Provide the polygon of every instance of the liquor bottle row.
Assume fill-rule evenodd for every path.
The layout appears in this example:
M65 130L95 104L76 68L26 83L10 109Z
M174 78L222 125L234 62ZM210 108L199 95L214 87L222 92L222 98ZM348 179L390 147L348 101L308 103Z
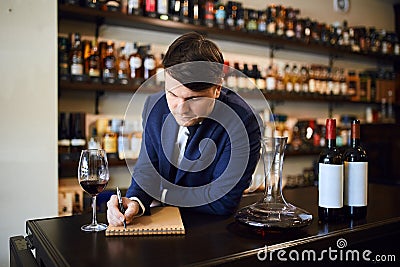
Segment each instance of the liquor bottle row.
M287 152L314 153L319 153L322 147L326 146L326 141L325 137L326 133L326 126L317 119L304 119L288 118L288 116L284 114L274 114L270 117L273 117L275 125L274 133L270 132L266 132L265 136L269 136L273 134L277 136L288 136ZM356 116L349 114L342 114L338 120L338 124L335 130L336 144L339 150L343 152L348 148L351 143L351 121L358 119ZM366 107L366 112L365 123L395 123L394 117L389 118L387 115L387 107L383 106L378 110L374 110L370 107ZM265 131L272 129L267 127Z
M351 142L349 147L342 153L338 148L336 142L336 119L326 119L326 144L325 148L320 154L318 162L318 189L319 194L318 201L318 216L321 221L340 221L347 218L358 219L366 218L368 199L368 162L367 153L361 145L360 136L360 120L353 120L351 123Z
M78 33L69 34L69 38L65 37L58 37L58 72L61 80L84 81L88 81L96 83L117 84L127 85L131 79L147 79L154 75L160 67L161 63L151 52L151 45L140 46L136 43L130 42L121 42L117 48L114 41L101 42L85 40L81 40L81 35Z
M141 129L139 123L128 123L121 119L98 118L93 121L93 119L89 119L88 114L82 113L72 113L60 112L59 116L58 145L58 151L61 159L70 159L75 160L79 159L80 152L84 149L97 149L101 148L105 150L109 158L128 159L133 159L137 158L140 149L141 137Z
M249 67L247 63L241 64L235 62L232 66L227 60L225 64L231 67L225 74L225 85L230 88L236 88L242 91L251 91L257 88L265 92L277 92L294 94L327 95L340 96L354 101L375 102L379 103L384 99L388 102L393 103L395 90L395 73L390 71L380 70L371 70L358 72L341 68L313 64L309 65L299 65L295 63L291 64L270 64L267 68L259 67L256 63Z
M281 92L295 94L309 94L341 96L356 101L375 102L379 103L383 101L391 105L395 97L395 72L380 70L371 70L360 72L339 68L313 64L312 65L284 64L271 64L267 67L260 67L256 64L251 64L235 62L231 64L226 60L225 65L230 66L225 73L224 85L230 88L235 88L242 91L250 91L257 88L266 92ZM162 62L163 54L159 57L155 57L151 52L150 45L141 46L133 42L120 42L117 48L115 42L111 41L97 43L96 40L82 40L79 33L69 34L69 38L60 36L58 40L59 44L58 71L60 80L87 81L98 83L127 85L134 79L145 80L163 70ZM164 79L164 75L155 75L156 84L160 85Z
M202 25L235 31L256 32L289 39L297 39L305 42L343 48L353 52L395 55L400 55L400 44L398 36L393 32L388 32L383 29L377 29L373 27L350 27L346 21L339 25L330 25L307 18L299 18L300 9L273 4L268 5L266 9L257 10L244 7L241 2L229 1L224 5L221 1L205 0L120 0L63 0L63 4L71 4L108 11L121 12L130 15L139 15L169 20L180 21L184 23L191 23L197 25Z

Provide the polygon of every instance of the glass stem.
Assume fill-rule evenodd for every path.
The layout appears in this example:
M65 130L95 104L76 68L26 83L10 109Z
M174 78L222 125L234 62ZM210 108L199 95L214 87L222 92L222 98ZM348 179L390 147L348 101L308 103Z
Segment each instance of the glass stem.
M96 207L96 201L97 197L95 196L93 196L92 199L92 225L97 225Z

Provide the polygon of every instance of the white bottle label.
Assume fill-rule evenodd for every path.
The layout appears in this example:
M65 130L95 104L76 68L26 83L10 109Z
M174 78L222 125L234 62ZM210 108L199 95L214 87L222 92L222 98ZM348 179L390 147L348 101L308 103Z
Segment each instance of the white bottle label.
M242 76L238 77L238 88L243 89L247 89L247 79L244 77L240 77Z
M156 65L156 63L154 59L150 58L146 58L144 61L144 67L149 70L151 70L155 69Z
M335 165L319 163L319 185L318 183L319 191L319 206L326 208L343 208L343 165Z
M129 65L130 63L131 69L132 70L134 70L140 68L142 64L142 60L138 57L131 57L130 60Z
M345 161L344 164L345 172L344 179L344 204L350 206L367 206L368 182L368 162L349 162Z
M228 76L226 80L227 84L227 86L231 89L236 89L237 87L237 77L235 76L232 75Z
M83 73L83 65L81 64L71 64L71 75L82 75Z
M276 88L276 81L275 77L267 77L266 82L266 89L269 90L275 90Z

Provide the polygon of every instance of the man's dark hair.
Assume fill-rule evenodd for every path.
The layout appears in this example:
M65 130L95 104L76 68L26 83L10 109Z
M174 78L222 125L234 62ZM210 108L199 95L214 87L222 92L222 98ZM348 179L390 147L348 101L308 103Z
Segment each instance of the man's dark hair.
M224 60L221 52L217 45L200 34L195 32L189 32L176 39L169 47L163 60L163 65L167 72L167 73L193 91L199 91L207 89L217 84L219 84L223 75L223 68ZM184 63L189 63L192 62L204 62L204 65L198 64L181 64ZM172 67L179 64L176 69ZM208 62L216 64L205 64Z

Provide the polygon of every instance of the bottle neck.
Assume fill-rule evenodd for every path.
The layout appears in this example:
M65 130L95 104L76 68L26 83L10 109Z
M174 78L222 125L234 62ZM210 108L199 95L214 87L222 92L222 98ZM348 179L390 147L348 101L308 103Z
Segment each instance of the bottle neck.
M336 147L336 139L326 139L327 148L331 148Z
M355 121L357 122L353 122L351 126L351 146L354 147L359 146L360 144L360 126L359 121Z
M352 138L351 141L351 146L355 148L356 147L360 146L360 138Z

